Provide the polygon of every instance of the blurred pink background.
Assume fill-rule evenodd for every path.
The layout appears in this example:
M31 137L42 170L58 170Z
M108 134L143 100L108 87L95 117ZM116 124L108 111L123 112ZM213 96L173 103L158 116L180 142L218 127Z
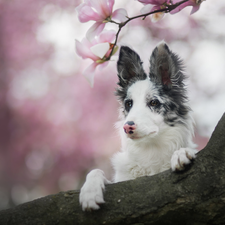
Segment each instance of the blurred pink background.
M107 67L96 73L95 84L92 89L82 75L82 71L91 63L87 60L83 60L75 54L75 39L81 41L92 22L84 24L79 23L75 7L81 2L77 0L14 0L8 1L0 0L0 125L0 210L43 196L71 189L79 189L84 181L87 172L94 168L100 168L104 170L109 179L112 175L110 160L111 155L120 149L120 139L114 126L118 117L118 105L114 92L117 80L116 66L117 56L113 59ZM148 72L148 61L152 50L159 41L165 40L173 51L177 53L184 59L189 77L188 86L190 101L196 122L196 142L199 146L199 150L205 146L218 121L221 117L225 110L225 15L225 2L219 0L203 2L198 12L190 16L191 7L186 8L176 15L166 15L163 20L153 24L149 18L135 20L122 30L119 40L119 44L131 46L138 52L144 62L144 67ZM136 1L117 1L114 8L125 7L129 16L137 15L143 5ZM106 24L108 29L116 29L115 25Z

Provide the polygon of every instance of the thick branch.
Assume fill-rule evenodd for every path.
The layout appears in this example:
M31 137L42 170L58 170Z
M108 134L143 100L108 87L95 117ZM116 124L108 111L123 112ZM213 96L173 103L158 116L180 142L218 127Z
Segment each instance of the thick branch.
M193 163L186 171L178 173L173 173L169 170L154 176L148 177L142 177L134 180L113 184L107 185L106 189L105 198L106 202L99 211L89 212L82 212L78 199L79 191L74 191L62 192L58 194L48 196L23 204L11 209L5 210L0 212L0 224L21 225L43 224L47 225L66 224L83 224L87 225L108 224L115 225L119 224L123 225L160 224L196 224L224 224L225 218L225 117L225 113L217 126L207 146L198 154L197 158Z

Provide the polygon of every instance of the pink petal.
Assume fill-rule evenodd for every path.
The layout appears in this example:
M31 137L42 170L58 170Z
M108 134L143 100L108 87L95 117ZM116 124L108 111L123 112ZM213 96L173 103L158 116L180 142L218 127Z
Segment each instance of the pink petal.
M88 68L87 67L83 73L83 75L87 80L91 87L93 87L94 83L95 70L98 64L94 62L95 63L92 63Z
M81 45L85 45L87 48L91 49L89 48L96 44L98 43L94 40L90 42L87 38L83 38L81 42L83 44Z
M102 20L104 16L101 14L103 14L100 3L98 0L85 0L86 3L93 8L94 8L96 12L102 16Z
M147 5L146 5L141 9L141 13L144 14L148 13L154 10L152 10L153 8L153 6L149 4Z
M186 2L180 5L176 8L170 12L170 14L174 14L179 12L184 8L188 6L193 6L194 8L194 3L190 1ZM179 2L178 0L176 3ZM196 12L198 9L195 11Z
M100 43L95 45L90 48L91 52L95 55L101 59L104 57L109 50L110 48L110 44L107 42L103 42L105 43Z
M201 5L196 5L195 7L194 5L190 14L193 14L199 10L200 6Z
M108 4L108 1L106 0L86 0L88 3L90 5L96 10L99 15L101 15L102 19L102 21L104 20L111 15L112 11L112 8L110 11L110 8Z
M181 0L173 0L173 4L175 4L181 2Z
M144 4L150 4L157 5L161 5L166 2L168 2L168 0L137 0L140 2Z
M84 59L89 58L93 60L94 61L95 61L99 58L98 57L94 55L91 51L89 47L86 47L88 46L84 44L79 42L78 40L75 40L75 44L76 52L78 55Z
M87 39L90 41L92 41L97 36L101 33L105 26L105 23L99 22L97 22L93 24L89 29L86 34Z
M112 13L112 11L114 4L114 0L108 0L109 9Z
M123 22L127 20L128 15L126 10L122 8L115 10L112 15L112 19L114 20L118 20L119 22Z
M80 5L77 8L79 21L83 23L86 22L90 21L91 20L98 21L102 19L102 17L98 14L89 6L84 3Z
M177 13L181 11L183 8L183 7L178 6L178 7L171 11L170 10L170 14L172 14L172 15Z
M175 10L170 11L170 14L175 14L179 12L185 7L188 5L184 6L183 5L183 4L179 6L174 9Z
M98 40L98 43L102 43L107 42L111 43L115 40L116 32L117 31L111 30L106 30L100 34L97 40Z
M110 16L112 15L112 9L114 4L114 0L109 0L111 1L107 0L97 0L101 2L101 6L103 14L105 15L105 19Z
M106 62L99 64L98 68L99 70L103 70L109 63L109 61L106 61Z

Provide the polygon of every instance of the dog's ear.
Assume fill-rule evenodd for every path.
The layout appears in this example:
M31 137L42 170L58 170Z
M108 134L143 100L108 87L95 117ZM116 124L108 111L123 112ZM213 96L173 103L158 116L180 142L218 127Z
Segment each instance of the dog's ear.
M122 87L126 86L129 82L131 80L134 78L140 79L141 80L146 79L147 76L146 75L144 71L142 66L142 62L138 54L128 47L124 46L122 46L120 50L119 59L117 63L117 68L119 80L118 85Z
M165 42L162 42L154 49L150 58L150 78L152 82L158 83L163 85L164 89L169 90L174 86L172 85L182 85L183 77L183 75L181 71L183 70L182 65L182 63L178 56L172 52L171 51Z

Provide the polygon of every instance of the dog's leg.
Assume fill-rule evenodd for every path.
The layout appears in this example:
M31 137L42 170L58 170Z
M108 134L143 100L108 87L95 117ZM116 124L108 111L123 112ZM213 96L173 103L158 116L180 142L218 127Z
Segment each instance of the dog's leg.
M103 193L105 189L105 184L107 184L112 183L106 179L102 170L96 169L87 174L86 181L81 189L79 199L81 205L84 212L85 211L97 210L100 208L99 205L105 203L103 196Z
M185 169L185 165L186 165L190 164L192 159L196 158L196 153L199 152L195 149L187 148L181 148L181 149L174 152L171 159L171 165L172 171L180 171Z

